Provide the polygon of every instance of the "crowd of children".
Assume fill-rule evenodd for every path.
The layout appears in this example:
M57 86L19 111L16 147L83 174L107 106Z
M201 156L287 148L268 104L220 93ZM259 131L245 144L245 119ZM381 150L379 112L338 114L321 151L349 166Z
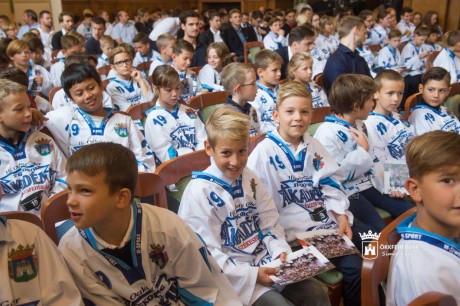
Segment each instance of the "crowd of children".
M239 10L208 12L209 30L200 27L202 16L192 11L165 13L155 24L145 9L137 11L135 24L124 10L117 13L118 22L112 26L105 11L96 17L88 10L75 28L72 13L63 11L59 18L63 30L51 35L42 11L37 31L32 12L24 12L27 27L15 34L13 25L0 15L0 59L8 65L0 73L0 212L23 211L40 216L44 204L60 191L68 190L67 206L74 226L61 237L58 248L35 226L0 216L1 305L41 304L52 305L330 305L326 286L314 277L286 286L276 286L270 276L279 271L264 265L277 259L286 264L288 255L300 248L295 234L328 229L351 239L358 248L364 243L359 233L380 232L387 226L377 210L386 210L394 219L415 206L418 212L405 220L396 228L402 235L398 247L418 249L412 254L398 253L391 258L386 299L387 305L406 305L423 293L434 290L453 296L460 303L459 287L460 217L460 120L444 105L450 94L451 85L460 81L460 30L448 31L444 35L434 10L423 17L409 8L402 8L398 24L395 9L378 7L374 12L365 9L356 18L343 11L335 17L306 7L285 12L267 9L242 14ZM211 161L207 169L195 169L181 199L177 213L133 200L139 172L154 172L160 164L197 150L204 150ZM343 275L343 305L361 305L361 255L353 254L329 259ZM197 95L224 90L228 95L206 120L188 102ZM404 188L387 187L388 171L394 164L408 170ZM265 45L248 63L243 63L245 42L260 41ZM331 110L314 133L308 129L317 108ZM406 115L400 111L406 98L419 92L418 102ZM140 104L146 105L143 120L132 119L129 112ZM249 139L262 134L263 139L254 148ZM439 53L429 67L425 63L433 52ZM191 65L204 59L207 64L200 68ZM88 47L101 54L87 54Z

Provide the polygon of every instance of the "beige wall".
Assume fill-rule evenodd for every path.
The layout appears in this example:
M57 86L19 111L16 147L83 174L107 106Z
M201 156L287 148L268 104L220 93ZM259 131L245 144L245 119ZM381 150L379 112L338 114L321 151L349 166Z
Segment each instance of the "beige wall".
M404 0L404 6L409 6L415 11L421 12L423 14L431 10L438 12L439 16L440 23L445 31L454 30L460 29L460 1L458 0Z
M49 0L13 0L14 15L16 22L21 23L23 22L22 17L24 10L29 9L30 9L34 10L37 14L38 15L40 11L44 10L48 10L51 11L51 7L50 2Z

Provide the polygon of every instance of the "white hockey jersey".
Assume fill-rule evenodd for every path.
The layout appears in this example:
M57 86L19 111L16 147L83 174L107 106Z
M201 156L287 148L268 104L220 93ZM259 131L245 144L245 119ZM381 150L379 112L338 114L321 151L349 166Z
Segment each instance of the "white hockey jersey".
M265 49L273 50L274 51L288 45L286 37L282 36L279 35L272 32L269 32L263 39L263 41Z
M424 45L423 44L425 50L427 50L427 52L432 53L430 52L440 51L444 48L443 47L437 43L435 43L425 42Z
M28 89L31 90L37 90L42 94L47 97L51 88L53 87L53 85L50 72L43 67L39 65L34 64L31 60L29 66L27 73L29 81L28 85ZM43 78L43 82L41 86L37 87L34 83L34 78L36 77L41 77Z
M145 123L145 137L152 150L161 162L164 162L175 157L204 148L204 141L207 137L204 125L195 110L178 102L172 112L169 111L159 104L147 111L147 117Z
M254 101L248 102L253 106L257 113L258 119L260 123L260 133L264 133L272 130L276 128L276 125L273 118L272 113L276 108L276 97L278 89L277 85L274 90L273 90L263 85L257 80L258 91Z
M379 45L383 46L387 44L387 40L388 32L384 27L379 24L375 24L373 28L369 31L371 31L371 34L370 45Z
M54 96L52 102L51 100L53 109L57 109L61 107L73 105L74 104L73 100L68 97L65 92L63 88L62 88L56 92ZM104 108L113 108L112 100L110 96L104 91L102 92L103 96L103 101L102 101Z
M274 202L280 214L279 224L284 228L288 243L296 240L295 234L301 232L327 228L336 228L337 224L331 211L341 214L346 214L351 224L353 215L347 210L349 202L339 181L343 175L340 172L338 165L321 144L307 133L303 134L303 140L294 152L294 147L282 139L277 130L273 130L267 134L266 138L260 143L256 147L249 157L247 166L256 173L259 173L261 180Z
M394 254L391 258L386 300L388 306L407 305L417 297L427 292L432 291L448 294L453 296L459 306L460 304L460 296L459 292L460 280L460 245L452 240L424 230L413 225L415 214L405 220L396 228L402 237L396 246Z
M368 65L372 77L375 78L376 74L374 71L376 59L373 53L368 47L364 46L360 47L357 47L356 49L361 57L363 57L366 62Z
M164 62L161 56L157 56L152 62L149 69L148 75L151 76L156 68L161 65L172 65L172 61L168 62L169 63Z
M220 91L224 91L224 89L221 82L221 78L220 73L213 68L208 64L207 64L199 71L198 78L198 79L203 89L206 89L212 92Z
M106 109L107 112L104 118L90 115L86 113L75 105L62 107L47 114L49 120L45 122L45 125L53 135L56 142L67 158L74 152L83 146L93 143L108 142L118 143L130 149L136 157L138 164L138 168L140 172L153 172L156 166L155 157L148 145L146 140L133 121L129 116L116 112L112 109Z
M414 24L410 22L408 23L401 19L399 23L396 26L398 30L402 33L401 42L411 41L414 36L414 32L416 28L415 24ZM410 37L405 35L407 30L411 31Z
M373 176L373 157L369 153L356 143L349 131L350 124L349 123L334 116L326 116L326 122L319 126L314 136L320 142L339 165L344 176L341 181L345 189L345 193L349 196L353 194L367 189L372 187L371 178Z
M105 66L110 65L110 63L109 59L107 55L103 53L104 54L99 55L98 58L98 62L96 68L99 68Z
M401 56L399 50L395 49L388 45L387 45L381 49L380 50L377 56L377 66L384 69L394 69L401 68L402 64L401 60Z
M256 283L258 271L258 266L266 263L277 257L283 252L290 253L290 247L284 239L284 231L278 223L279 215L274 203L260 180L253 172L246 168L238 179L233 182L222 174L211 158L211 165L203 172L193 172L191 181L186 188L183 195L178 214L202 237L212 255L229 279L244 305L251 305L266 291L273 289Z
M329 106L328 99L326 94L324 90L313 81L312 81L307 84L306 85L308 90L309 90L312 95L312 104L313 108L315 108Z
M416 106L412 109L409 117L409 121L414 127L415 131L415 135L419 136L427 132L435 130L450 131L460 133L460 123L458 118L453 114L444 106L439 106L438 108L434 108L424 103L423 103Z
M75 306L83 305L82 298L68 269L59 251L45 232L35 225L25 221L0 217L0 305L17 305L60 306L64 305Z
M179 75L180 80L181 94L180 98L187 104L190 99L190 98L196 95L201 92L201 85L197 75L196 74L193 70L187 69L187 70L183 72L179 71L172 65L170 65L174 68L175 68Z
M445 69L450 72L451 78L451 84L456 83L460 81L460 58L455 55L450 49L446 48L444 48L438 55L434 61L433 64L434 67L441 67Z
M140 52L136 52L136 54L133 60L133 67L135 67L135 68L140 64L145 62L152 61L153 62L158 55L159 57L159 53L155 51L154 52L153 48L148 56L141 55Z
M60 60L53 64L52 65L50 69L51 80L54 88L55 87L62 86L61 81L61 76L65 68L65 58L63 57L64 58L60 58Z
M40 132L26 132L15 148L8 140L0 136L0 180L3 193L0 203L0 211L27 211L36 215L40 216L41 207L50 197L59 192L67 189L65 168L66 164L66 160L52 138Z
M132 79L128 81L117 77L114 78L110 78L110 82L107 86L106 91L111 98L115 109L122 111L126 111L129 107L140 103L147 102L151 101L154 97L154 95L150 85L143 78L142 82L144 82L148 89L147 97L142 94L141 85L136 81Z
M315 40L315 46L323 55L325 60L327 60L331 54L335 52L336 48L337 49L340 42L333 35L329 35L329 37L327 37L322 34L318 34L318 36Z
M317 47L312 47L314 48L310 51L310 55L313 59L313 77L316 77L318 74L323 73L326 63L326 58L323 52L318 49Z
M104 251L105 243L92 229L78 230L74 227L61 238L59 247L72 273L84 299L93 303L91 305L234 305L241 305L237 295L213 258L209 254L200 238L179 218L171 211L146 204L133 204L130 227L123 242L130 248L130 263L126 262L119 258Z
M224 107L228 107L245 114L249 116L250 123L250 127L249 136L252 137L256 136L260 134L260 125L258 119L257 113L254 107L252 107L247 101L245 106L241 108L241 106L231 99L231 96L228 96L226 102L223 106Z
M401 55L401 60L406 69L402 74L404 76L409 75L413 76L422 74L425 72L426 58L420 60L419 55L422 53L426 53L429 51L425 47L425 45L420 46L416 46L413 42L408 42L403 49Z

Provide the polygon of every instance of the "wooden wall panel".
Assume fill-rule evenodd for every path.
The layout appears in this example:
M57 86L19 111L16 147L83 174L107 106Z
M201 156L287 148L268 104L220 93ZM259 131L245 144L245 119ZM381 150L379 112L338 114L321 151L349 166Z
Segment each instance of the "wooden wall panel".
M418 11L424 14L430 10L434 10L438 12L439 16L440 23L445 31L454 30L458 30L460 27L460 0L438 0L435 2L432 0L404 0L404 6L411 7L414 11Z
M1 15L5 15L9 17L9 18L14 20L14 18L11 3L10 5L10 0L0 0L0 9Z
M50 0L14 0L13 3L14 13L14 17L17 23L22 23L22 17L24 10L29 9L30 9L34 10L37 14L37 16L39 12L43 10L51 10Z

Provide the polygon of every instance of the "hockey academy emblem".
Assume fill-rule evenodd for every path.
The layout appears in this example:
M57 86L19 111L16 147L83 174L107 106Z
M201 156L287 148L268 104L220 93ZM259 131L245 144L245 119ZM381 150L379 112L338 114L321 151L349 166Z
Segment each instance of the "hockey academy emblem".
M128 129L126 124L124 123L118 123L114 129L117 134L121 137L124 138L128 136Z
M313 166L316 171L318 171L324 167L324 162L322 161L323 157L321 157L318 153L314 153Z
M361 250L364 258L367 259L376 259L378 256L379 247L378 240L380 236L380 234L374 233L370 230L369 229L368 233L359 233L360 236L362 240L362 248Z
M253 177L250 181L250 186L253 193L253 197L256 201L256 189L257 183L256 183L254 178Z
M169 259L166 251L164 251L165 247L163 244L163 246L152 244L150 246L152 250L149 254L151 261L155 263L162 269L165 267Z
M36 140L34 147L39 154L43 156L45 156L49 155L54 148L53 144L49 143L51 142L51 140L43 138Z
M26 282L31 280L37 276L38 269L37 268L37 259L35 253L35 247L33 243L30 247L28 244L25 247L20 243L17 249L12 249L8 254L8 263L9 277L16 282Z
M185 112L187 116L191 119L196 119L197 117L195 110L191 109L192 108L187 108Z
M255 109L251 109L251 112L252 118L254 122L254 123L258 123L258 119L256 110Z

